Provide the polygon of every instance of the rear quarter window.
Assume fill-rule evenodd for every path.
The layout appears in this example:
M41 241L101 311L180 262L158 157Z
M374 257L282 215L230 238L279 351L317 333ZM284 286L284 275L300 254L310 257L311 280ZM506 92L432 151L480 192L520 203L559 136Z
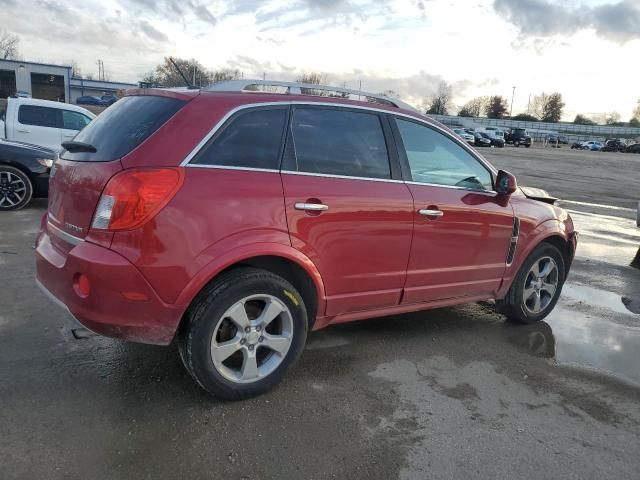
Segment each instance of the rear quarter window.
M118 159L126 155L139 145L171 118L186 102L175 98L144 95L125 97L107 109L77 134L73 141L86 143L95 147L96 152L64 152L62 158L75 161L110 161Z

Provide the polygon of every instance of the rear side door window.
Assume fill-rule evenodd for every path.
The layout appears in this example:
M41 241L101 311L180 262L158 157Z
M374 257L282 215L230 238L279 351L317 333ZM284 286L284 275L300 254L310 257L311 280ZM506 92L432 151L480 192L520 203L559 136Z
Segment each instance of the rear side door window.
M485 167L465 149L456 142L432 128L415 122L396 118L396 123L404 148L412 181L425 184L448 186L480 190L492 190L493 186L491 172Z
M59 120L60 110L55 108L45 107L30 105L20 105L18 113L18 120L19 124L43 127L55 128L59 128L60 124Z
M294 108L287 146L287 153L283 169L318 174L379 179L391 179L389 158L381 120L378 114L339 109L305 108Z
M255 109L242 112L238 114L201 149L190 163L194 164L243 168L275 170L279 168L284 132L288 114L288 106L279 108Z

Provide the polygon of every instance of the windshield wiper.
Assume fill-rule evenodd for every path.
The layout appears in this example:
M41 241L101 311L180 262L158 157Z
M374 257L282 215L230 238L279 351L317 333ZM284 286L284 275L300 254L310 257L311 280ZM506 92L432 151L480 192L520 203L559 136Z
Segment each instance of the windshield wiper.
M66 141L61 144L63 148L70 152L87 152L94 153L98 150L94 146L88 143L76 141Z

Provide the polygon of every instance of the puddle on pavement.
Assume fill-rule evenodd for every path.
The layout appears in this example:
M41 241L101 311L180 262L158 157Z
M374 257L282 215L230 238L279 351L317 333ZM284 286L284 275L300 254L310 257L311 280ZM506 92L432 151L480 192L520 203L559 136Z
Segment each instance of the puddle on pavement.
M640 385L640 316L629 311L620 296L613 293L575 284L567 284L563 289L561 300L554 310L544 321L531 325L514 328L509 340L533 355L553 359L559 364L574 365L611 373L615 376ZM584 303L590 309L589 313L576 309L576 302Z

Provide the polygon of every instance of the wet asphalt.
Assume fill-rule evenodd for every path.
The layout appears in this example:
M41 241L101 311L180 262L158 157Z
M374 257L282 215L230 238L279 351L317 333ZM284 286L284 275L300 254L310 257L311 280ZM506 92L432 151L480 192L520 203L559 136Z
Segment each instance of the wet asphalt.
M563 199L581 233L578 253L557 308L545 321L528 327L508 323L487 304L475 304L340 325L312 333L302 358L281 386L263 397L230 404L211 399L191 381L181 365L176 348L129 344L101 337L74 339L63 316L35 287L32 246L46 201L37 201L23 211L0 214L0 479L170 479L174 478L239 479L390 479L637 478L640 468L640 229L635 226L635 210L640 192L640 155L505 148L483 152L496 166L513 171L522 184L544 188Z

